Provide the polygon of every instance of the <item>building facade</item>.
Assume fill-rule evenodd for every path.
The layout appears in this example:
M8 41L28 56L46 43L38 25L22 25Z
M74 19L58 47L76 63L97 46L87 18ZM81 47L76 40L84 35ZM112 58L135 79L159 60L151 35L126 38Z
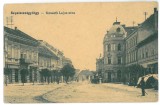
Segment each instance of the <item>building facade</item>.
M19 72L23 69L27 69L28 73L28 74L26 77L26 82L41 82L42 80L41 76L42 77L40 73L42 69L47 69L51 71L53 71L55 70L60 72L66 62L71 63L71 61L70 59L66 59L63 64L64 57L63 52L60 51L56 48L55 48L46 42L41 40L37 40L33 38L27 34L21 31L15 27L15 29L7 28L9 27L4 27L4 71L5 69L4 74L7 75L5 80L7 80L7 83L17 83L21 82L21 72ZM11 70L9 74L5 74L6 69L7 70ZM61 81L63 81L63 77L61 77Z
M124 58L125 54L124 56L125 47L124 38L125 38L127 33L126 32L124 28L124 26L123 28L121 24L120 26L120 22L117 22L117 21L113 23L113 25L107 33L104 38L103 45L104 52L103 50L104 59L103 76L104 82L115 82L120 80L121 78L121 74L123 67L124 69L125 60Z
M4 68L10 69L11 71L8 77L8 82L11 83L16 83L20 82L21 78L20 71L21 67L20 63L20 59L24 59L24 62L22 62L26 65L26 69L30 70L29 71L29 76L27 76L27 81L33 81L33 76L37 81L37 77L36 73L38 72L38 50L37 48L38 44L37 40L24 33L18 29L17 28L13 29L6 27L4 27L4 58L5 56L4 63L5 63Z
M138 41L137 45L138 51L138 64L142 65L146 69L144 73L145 75L150 74L158 74L158 12L156 8L154 10L154 14L153 14L145 21L139 26L138 31Z
M52 69L54 70L58 70L62 69L63 65L63 58L64 56L63 52L54 47L48 43L42 40L40 40L38 41L42 44L40 45L45 47L57 57L59 58L57 59L52 59L51 61Z
M129 82L133 80L132 79L136 80L141 76L149 74L158 73L158 12L156 8L155 8L153 14L147 19L142 23L135 27L136 26L130 27L126 27L125 25L121 25L120 22L114 22L112 27L111 28L107 33L104 38L103 45L103 56L101 59L97 59L96 62L96 70L98 73L101 67L102 71L102 81L105 82L120 82L125 81ZM102 62L99 61L104 61Z

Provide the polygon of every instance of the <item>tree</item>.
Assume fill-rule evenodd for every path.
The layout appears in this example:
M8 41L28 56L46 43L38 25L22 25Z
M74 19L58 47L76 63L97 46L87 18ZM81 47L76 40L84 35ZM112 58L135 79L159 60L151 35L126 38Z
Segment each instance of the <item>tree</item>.
M73 65L69 64L66 64L61 70L62 75L65 77L65 80L67 84L68 82L69 77L73 77L75 73L75 67L74 69Z
M49 78L51 75L51 71L50 71L47 69L42 69L40 73L41 73L42 77L45 77L45 83L47 78L48 85L50 83Z
M7 85L7 78L11 72L11 69L7 68L4 68L5 81L6 87Z
M21 75L21 82L23 83L23 87L25 82L26 83L27 82L26 78L29 73L28 69L21 69L20 73Z

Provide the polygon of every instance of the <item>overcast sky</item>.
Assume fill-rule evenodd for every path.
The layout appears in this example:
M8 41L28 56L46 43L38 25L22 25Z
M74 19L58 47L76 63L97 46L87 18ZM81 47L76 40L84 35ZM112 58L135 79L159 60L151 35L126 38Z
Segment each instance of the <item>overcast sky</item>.
M136 25L144 21L144 12L147 12L147 17L154 13L153 12L154 7L158 7L156 2L143 2L113 3L109 3L75 3L45 4L29 4L9 5L5 5L4 12L4 24L6 27L6 17L13 16L13 20L14 26L18 27L22 31L37 39L46 41L51 45L57 48L63 52L65 56L71 59L73 63L75 68L80 69L85 69L96 70L96 58L98 58L101 52L103 55L103 39L105 34L107 30L109 30L116 18L122 23L120 24L126 24L126 26L132 26L134 20ZM15 15L11 14L11 11L16 12L26 12L26 11L30 12L34 11L41 13L38 15L27 15L23 14ZM51 12L75 12L75 14L69 14L65 15L59 14L49 14L51 15L46 14L46 11Z

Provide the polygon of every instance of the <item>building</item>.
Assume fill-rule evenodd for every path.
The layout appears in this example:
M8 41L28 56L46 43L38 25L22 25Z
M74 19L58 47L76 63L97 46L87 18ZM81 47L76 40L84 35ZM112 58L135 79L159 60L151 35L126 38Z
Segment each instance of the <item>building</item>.
M4 67L11 70L11 71L8 77L8 82L11 83L16 83L21 82L20 79L21 81L20 69L22 69L22 65L20 65L20 60L23 59L23 65L25 65L24 67L29 70L29 76L27 76L27 82L32 82L34 77L35 82L36 81L37 81L38 63L38 51L37 47L38 45L38 41L35 39L31 37L25 33L21 31L16 27L14 28L16 29L7 28L9 27L4 27L4 58L5 56L4 63L5 63Z
M126 48L126 68L128 68L128 72L125 72L125 77L128 81L129 82L133 82L133 80L137 81L139 77L144 75L151 74L157 74L158 72L158 23L158 12L156 8L154 10L154 14L153 14L147 19L142 23L138 25L138 27L130 34L125 38ZM130 73L129 71L130 69Z
M88 70L83 70L79 72L78 77L79 78L77 78L79 82L80 82L84 81L91 82L92 78L94 77L94 73L92 71Z
M131 82L132 80L133 79L137 81L137 79L141 76L149 74L158 73L158 12L156 8L154 10L154 14L153 14L147 19L142 23L137 26L129 27L124 26L126 25L121 25L120 22L114 22L113 25L107 33L104 38L103 43L103 57L96 60L96 70L97 72L101 72L103 82L120 82L124 81Z
M52 67L52 69L57 70L61 70L63 66L63 56L64 58L63 52L54 47L48 43L42 40L40 40L38 41L42 44L41 45L45 47L50 51L56 56L58 57L58 59L54 59L51 61Z
M44 59L45 57L44 62L47 62L47 59L49 63L50 61L48 68L50 70L54 73L53 74L50 79L52 80L50 81L55 81L55 78L59 78L61 83L62 81L63 83L63 76L62 75L59 77L56 76L56 73L59 72L60 74L60 71L63 67L63 62L62 64L63 60L63 56L64 57L62 52L60 51L56 48L52 46L46 42L42 40L39 40L40 44L41 42L41 47L45 48L44 53L45 56L43 56ZM45 54L49 53L49 56Z
M125 66L125 40L124 40L128 33L127 32L125 29L128 29L126 30L130 31L134 28L129 28L124 26L126 25L121 25L119 21L118 23L116 19L116 22L114 22L112 27L110 29L106 34L103 41L103 52L104 58L103 56L104 62L103 70L103 75L102 75L104 83L105 82L120 82L121 80L122 75L122 71Z
M58 58L58 57L44 46L40 44L38 47L38 52L39 50L38 56L39 68L40 72L41 70L46 69L50 71L51 71L55 70L54 66L55 67L56 64L57 66ZM42 74L39 73L41 82L44 81ZM51 77L50 80L51 81L53 81Z
M61 72L59 71L63 68L64 64L68 64L66 63L72 64L71 60L67 58L64 57L63 52L60 51L56 48L52 46L46 42L41 40L37 40L33 38L27 34L23 32L15 27L15 29L7 28L9 27L4 27L4 70L10 70L10 73L5 76L6 78L7 76L7 82L10 83L16 83L21 82L21 75L20 71L23 69L27 69L28 73L28 74L25 81L28 82L41 82L42 80L42 76L39 72L43 69L47 69L51 71L53 71L57 70L57 72ZM62 77L60 81L63 81L63 77ZM50 80L51 79L50 81L52 81L51 76Z
M144 72L145 75L150 74L158 74L158 12L156 8L154 10L154 14L153 14L145 21L140 25L137 32L138 32L137 48L138 50L138 64L142 65L142 66L147 69Z

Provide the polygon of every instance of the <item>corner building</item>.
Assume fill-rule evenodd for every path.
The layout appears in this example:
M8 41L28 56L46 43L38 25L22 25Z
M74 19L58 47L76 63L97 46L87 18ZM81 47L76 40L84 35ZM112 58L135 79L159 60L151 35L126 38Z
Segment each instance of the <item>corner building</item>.
M122 69L124 68L125 58L124 60L125 53L124 55L125 50L125 46L124 39L125 38L127 33L122 25L121 26L119 21L118 23L117 21L113 23L113 25L107 33L104 38L103 45L104 52L103 50L104 58L104 69L102 71L103 82L117 82L121 80Z

